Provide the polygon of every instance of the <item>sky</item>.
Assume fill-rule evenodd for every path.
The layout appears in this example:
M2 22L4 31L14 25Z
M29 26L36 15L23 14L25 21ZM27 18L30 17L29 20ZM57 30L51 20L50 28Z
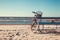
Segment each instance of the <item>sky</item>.
M39 11L43 12L43 15L41 16L46 17L60 17L60 0L0 0L0 17L5 16L3 17L7 16L8 17L12 16L16 17L14 16L19 17L33 17L35 15L31 12L34 11Z

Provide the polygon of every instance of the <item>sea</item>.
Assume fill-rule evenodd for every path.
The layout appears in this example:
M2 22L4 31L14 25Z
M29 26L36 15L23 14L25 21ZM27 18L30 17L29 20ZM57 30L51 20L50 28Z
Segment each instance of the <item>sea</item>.
M0 17L0 24L32 24L33 17ZM43 22L49 22L50 21L50 19L42 19ZM60 19L57 22L60 22ZM40 19L38 20L39 23ZM51 20L53 20L51 19Z
M30 17L0 17L0 24L32 24L32 19L34 18Z

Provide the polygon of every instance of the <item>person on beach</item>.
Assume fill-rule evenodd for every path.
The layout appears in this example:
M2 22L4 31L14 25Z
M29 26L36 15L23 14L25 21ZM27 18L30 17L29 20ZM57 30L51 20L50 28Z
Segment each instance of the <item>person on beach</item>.
M54 21L56 20L51 20L52 23L56 22Z

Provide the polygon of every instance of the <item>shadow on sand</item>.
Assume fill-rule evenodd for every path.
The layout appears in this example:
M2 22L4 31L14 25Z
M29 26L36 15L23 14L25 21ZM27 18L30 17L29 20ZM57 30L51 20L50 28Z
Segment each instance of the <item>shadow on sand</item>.
M60 31L56 31L55 29L46 29L42 30L36 30L38 31L33 33L42 34L53 34L60 35Z

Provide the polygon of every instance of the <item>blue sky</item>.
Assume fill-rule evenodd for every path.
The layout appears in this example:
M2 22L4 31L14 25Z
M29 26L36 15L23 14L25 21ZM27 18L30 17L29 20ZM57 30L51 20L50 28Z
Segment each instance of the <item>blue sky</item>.
M39 11L39 10L43 12L43 17L60 17L60 0L0 0L0 16L14 16L23 17L21 16L25 17L29 17L28 16L32 17L34 14L33 15L32 11Z

